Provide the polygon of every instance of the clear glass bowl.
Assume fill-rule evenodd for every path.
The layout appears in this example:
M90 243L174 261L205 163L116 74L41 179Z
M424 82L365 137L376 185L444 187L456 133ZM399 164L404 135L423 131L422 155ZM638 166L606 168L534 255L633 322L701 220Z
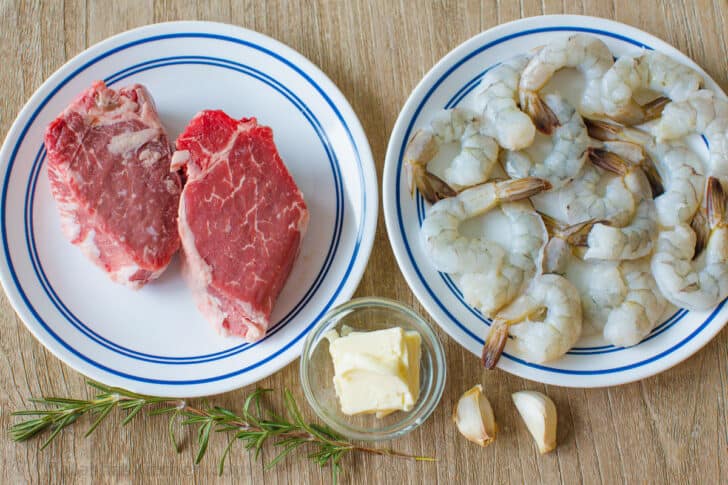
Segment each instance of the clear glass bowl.
M446 362L442 345L430 324L412 310L394 301L381 298L367 297L352 300L333 309L313 328L306 338L300 361L300 374L304 392L309 403L319 417L334 430L352 440L387 440L403 436L416 428L426 420L440 401L443 392L446 375ZM357 331L369 331L401 326L405 330L415 330L421 335L420 390L418 401L410 411L397 411L383 418L377 418L373 415L346 416L341 412L333 383L334 370L328 343L324 336L331 328L340 331L343 324Z

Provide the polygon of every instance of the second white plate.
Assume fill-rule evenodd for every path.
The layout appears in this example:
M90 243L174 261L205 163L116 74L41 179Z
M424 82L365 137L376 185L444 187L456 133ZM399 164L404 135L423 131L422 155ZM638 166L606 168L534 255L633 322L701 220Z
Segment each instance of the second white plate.
M485 72L502 61L547 43L552 39L582 32L597 36L607 44L615 55L638 52L643 48L659 50L696 69L704 75L707 87L721 93L719 86L690 59L663 41L638 29L616 22L594 17L553 15L523 19L499 26L476 36L459 46L442 59L424 78L409 97L396 123L388 146L382 190L387 231L398 263L414 293L440 326L468 350L479 356L490 321L467 303L449 275L435 271L421 248L419 232L427 205L419 194L413 199L410 195L403 165L403 153L408 140L417 129L428 125L433 114L439 110L458 106L477 86ZM598 342L573 348L562 360L544 365L531 364L506 353L499 363L500 368L522 377L550 384L577 387L596 387L620 384L651 376L680 362L698 350L720 331L728 317L728 311L723 302L710 312L675 311L639 345L629 348L618 348Z

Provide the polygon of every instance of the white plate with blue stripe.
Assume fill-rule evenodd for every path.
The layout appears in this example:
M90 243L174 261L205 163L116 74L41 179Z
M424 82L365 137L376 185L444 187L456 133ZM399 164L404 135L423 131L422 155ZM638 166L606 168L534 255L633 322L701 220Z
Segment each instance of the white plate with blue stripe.
M403 154L407 141L417 129L428 125L433 113L441 109L465 104L485 72L502 61L545 44L552 39L580 32L596 35L608 45L614 54L637 53L643 48L659 50L696 69L704 75L708 88L721 92L717 84L689 58L661 40L640 30L617 22L592 17L555 15L523 19L499 26L475 36L452 51L433 67L414 90L400 113L388 146L382 188L386 226L397 261L415 295L441 327L467 350L479 356L491 322L463 300L462 294L449 275L435 271L421 248L419 230L427 209L426 204L419 194L412 198L409 192L407 178L403 168ZM615 348L597 337L581 342L559 361L541 365L526 362L505 352L498 365L501 369L522 377L549 384L573 387L595 387L615 385L642 379L660 372L680 362L696 352L721 330L728 316L725 301L709 312L691 312L674 308L643 342L631 348ZM707 157L707 149L697 136L691 143L703 157Z
M250 384L271 374L299 356L305 334L332 307L349 299L358 285L371 251L378 212L376 173L368 142L355 113L339 90L315 65L287 46L260 34L230 25L201 22L176 22L148 26L118 35L93 46L64 65L43 84L24 107L9 132L0 154L2 185L0 208L2 246L1 281L13 306L30 331L56 356L91 379L139 392L164 396L195 396L219 393ZM136 292L113 283L62 236L57 208L50 194L44 161L43 134L47 125L84 89L100 78L113 88L138 82L148 86L173 141L191 117L201 109L223 109L233 117L256 116L261 124L272 126L279 151L303 193L310 211L310 224L294 269L274 308L271 328L264 339L253 344L218 335L198 312L180 275L176 259L160 279Z

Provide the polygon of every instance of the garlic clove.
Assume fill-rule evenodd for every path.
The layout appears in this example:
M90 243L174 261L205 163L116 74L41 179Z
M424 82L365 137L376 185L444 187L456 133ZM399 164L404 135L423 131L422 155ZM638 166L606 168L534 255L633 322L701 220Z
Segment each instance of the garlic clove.
M521 391L512 394L513 401L519 413L537 444L539 451L543 454L552 451L556 446L557 414L556 408L554 403L548 396L536 391Z
M455 407L453 414L453 419L458 429L463 436L469 440L481 446L485 447L495 440L497 431L497 427L491 405L489 401L482 391L482 386L478 384L467 391L462 395Z

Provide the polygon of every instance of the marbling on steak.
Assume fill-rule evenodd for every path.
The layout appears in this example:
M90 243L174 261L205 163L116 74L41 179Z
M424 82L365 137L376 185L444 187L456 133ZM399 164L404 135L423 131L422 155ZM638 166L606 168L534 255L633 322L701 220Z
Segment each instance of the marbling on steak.
M185 263L183 271L194 293L201 312L223 333L241 336L248 341L256 341L263 337L269 325L272 308L293 266L308 222L308 211L301 193L277 152L271 128L257 125L255 118L232 119L222 111L202 111L194 117L176 142L177 150L173 157L173 168L185 168L187 178L179 208L179 227Z
M159 276L167 266L180 244L177 229L177 212L181 186L179 175L170 172L171 147L149 92L142 85L134 85L115 91L98 80L66 108L64 112L49 125L45 135L51 191L58 204L65 235L93 261L107 272L114 281L136 288Z

